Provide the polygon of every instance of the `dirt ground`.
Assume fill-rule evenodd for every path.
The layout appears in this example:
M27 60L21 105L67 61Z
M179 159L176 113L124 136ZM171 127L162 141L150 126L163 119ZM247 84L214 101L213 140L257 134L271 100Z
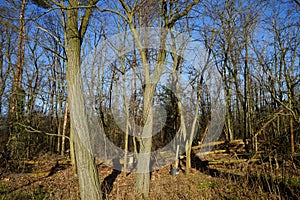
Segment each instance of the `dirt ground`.
M177 200L226 199L238 200L236 199L300 199L300 174L299 169L292 167L284 172L292 175L282 177L283 173L279 168L277 176L265 175L268 173L261 167L260 169L253 166L241 168L238 166L219 166L219 168L215 168L203 166L203 163L194 163L193 167L188 175L184 173L184 168L179 171L179 174L174 176L170 175L170 165L151 173L151 186L150 195L148 199L152 200ZM13 173L8 170L4 170L0 171L0 199L63 199L79 199L79 193L78 178L73 172L71 166L67 164L58 164L56 155L48 155L37 159L35 165L24 165L22 169L17 173ZM135 181L135 173L125 174L100 164L98 167L104 199L112 200L123 199L143 199L139 196L136 196L134 191Z

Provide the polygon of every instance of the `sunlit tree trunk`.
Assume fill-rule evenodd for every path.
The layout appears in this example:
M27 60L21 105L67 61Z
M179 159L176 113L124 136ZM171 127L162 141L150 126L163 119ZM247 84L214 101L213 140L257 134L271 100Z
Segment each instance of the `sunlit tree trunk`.
M16 143L20 138L20 130L18 130L18 126L15 122L19 121L23 115L23 102L25 98L25 94L22 88L22 78L24 63L25 40L25 22L24 17L26 0L22 0L20 15L20 25L18 41L18 55L17 53L18 58L16 68L14 71L13 78L12 90L10 102L9 115L8 121L9 127L9 133L10 137L8 145L12 155L11 156L22 155L21 151L19 152L16 150L22 148L21 144Z
M68 105L69 105L67 101L65 107L64 119L62 133L61 149L61 155L64 155L65 149L65 139L67 127L68 115Z
M90 132L87 115L82 85L80 67L81 69L81 48L82 40L87 28L90 16L92 12L92 8L86 9L83 19L82 18L80 28L78 25L79 20L78 13L78 8L76 8L80 2L79 0L69 0L68 5L66 27L66 40L67 47L66 45L67 64L66 62L67 72L68 100L70 105L70 118L72 125L72 131L74 142L77 166L77 171L79 179L80 193L81 199L102 199L102 195L98 173L93 157L90 136ZM96 4L97 0L91 0L88 5L91 6Z
M187 15L192 8L200 1L198 0L194 0L187 4L180 12L173 9L177 3L171 2L161 1L157 5L161 8L155 9L163 19L151 19L146 15L140 13L148 13L146 12L140 12L139 16L136 11L141 10L137 9L138 1L134 1L134 7L128 6L124 0L119 0L124 10L125 15L122 15L118 12L113 12L119 14L128 24L132 33L137 49L140 55L143 72L143 81L145 84L143 92L143 106L142 114L143 128L139 142L140 146L137 163L136 192L148 198L150 186L150 159L152 144L153 112L152 110L154 94L157 83L160 79L166 57L166 39L169 30L174 27L175 23L183 17ZM152 74L148 65L148 59L145 49L148 47L143 47L141 39L147 40L147 33L141 37L138 34L133 20L137 14L139 17L139 25L144 26L150 26L154 22L158 20L159 24L163 21L162 29L160 35L160 47L157 58L157 65ZM145 2L145 3L150 5L154 2ZM167 9L169 5L170 9Z

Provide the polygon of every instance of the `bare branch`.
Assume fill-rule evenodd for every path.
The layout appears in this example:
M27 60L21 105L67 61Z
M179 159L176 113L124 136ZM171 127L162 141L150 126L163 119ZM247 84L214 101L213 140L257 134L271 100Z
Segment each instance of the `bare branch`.
M119 0L119 1L124 9L127 15L130 16L131 16L131 13L128 7L124 1L125 0Z
M48 30L40 26L37 26L37 28L47 33L53 37L61 46L63 44L59 43L60 42L58 37Z
M184 16L188 14L188 13L193 7L194 6L200 2L200 0L195 0L189 4L182 12L175 15L170 21L167 25L167 29L168 28L174 27L173 26L176 22L177 21Z
M70 137L56 134L53 134L46 132L38 130L30 126L25 125L21 123L16 123L16 124L21 126L25 128L26 131L33 133L41 133L51 136L64 137L68 139L69 140L71 140Z
M117 10L109 9L110 8L101 9L100 7L96 6L97 9L101 12L110 12L118 15L123 18L126 22L128 22L128 18L124 15L118 11Z
M295 3L299 6L300 6L300 1L298 0L294 0Z
M64 4L60 3L55 0L51 0L52 3L59 7L63 9L66 9L67 8Z
M95 7L96 3L100 0L90 0L89 3L88 7L85 12L81 23L79 31L80 37L81 38L83 37L87 29L87 28L89 21L91 15L93 10L92 8Z

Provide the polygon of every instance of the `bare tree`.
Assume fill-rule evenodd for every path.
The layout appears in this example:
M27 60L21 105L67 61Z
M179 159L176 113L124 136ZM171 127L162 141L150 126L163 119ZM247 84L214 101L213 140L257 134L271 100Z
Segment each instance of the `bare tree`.
M91 0L87 2L88 7L85 11L80 21L78 4L79 6L82 2L78 0L70 0L68 3L66 13L66 36L67 74L68 94L68 98L70 105L70 117L72 125L72 130L74 137L76 158L78 175L79 176L80 194L82 199L102 199L102 195L98 173L91 150L89 134L89 128L83 92L80 72L81 62L81 49L82 41L87 29L92 12L92 8L99 0ZM60 7L65 9L65 6ZM56 2L59 6L60 3Z
M177 3L162 1L158 4L151 1L145 1L141 2L135 1L131 7L124 0L120 0L120 2L124 11L125 15L124 15L117 11L112 11L122 17L128 24L131 31L139 53L144 74L143 75L143 81L145 85L143 89L143 105L142 114L143 128L139 142L140 146L138 158L137 168L136 191L146 197L149 195L150 181L150 159L152 142L153 112L152 107L154 94L158 81L161 77L162 71L166 57L166 52L165 48L168 29L171 29L175 24L175 23L188 14L191 9L200 1L198 0L192 1L186 4L182 11L174 10L174 7L179 6ZM160 12L161 20L158 20L163 23L163 28L160 34L160 44L161 48L158 53L157 62L157 66L152 73L148 65L148 55L142 44L141 39L137 31L134 21L134 17L137 15L141 26L149 26L154 23L156 19L151 19L146 16L148 15L138 15L136 11L141 9L140 4L148 5L151 9L151 4L160 6Z
M11 154L15 156L20 153L17 149L16 143L19 138L20 130L19 131L15 122L21 119L23 115L24 103L25 94L22 88L22 83L24 62L25 36L25 21L24 17L26 0L22 0L20 12L20 16L19 20L20 26L18 40L18 58L16 66L14 70L13 77L13 82L10 102L9 115L8 123L9 125L9 131L10 137L8 145L10 148Z
M300 31L298 26L299 20L295 19L296 15L293 11L287 12L284 17L280 16L281 9L282 8L270 5L273 12L272 19L269 25L271 27L270 32L274 39L273 43L268 44L273 47L269 51L273 51L272 57L267 56L269 55L260 54L260 59L266 61L267 58L272 62L263 62L264 73L268 79L266 86L273 100L273 102L277 107L281 107L285 109L289 116L286 120L286 124L289 124L290 136L291 153L295 153L295 144L294 123L295 121L298 125L300 121L299 114L295 107L297 99L299 95L299 90L297 87L300 81L299 76L299 65L297 62L299 51L299 43L300 45L299 36Z
M66 3L52 0L54 1L39 1L35 2L45 8L52 7L61 10L63 22L65 44L64 45L66 56L66 77L68 92L68 101L70 105L71 135L71 139L70 143L74 142L75 146L76 162L80 188L80 195L82 199L102 199L102 195L98 173L92 153L92 149L90 139L90 129L86 109L81 74L81 55L83 39L87 30L93 9L99 0L82 1L78 0L70 0ZM45 29L45 31L51 34L51 32Z

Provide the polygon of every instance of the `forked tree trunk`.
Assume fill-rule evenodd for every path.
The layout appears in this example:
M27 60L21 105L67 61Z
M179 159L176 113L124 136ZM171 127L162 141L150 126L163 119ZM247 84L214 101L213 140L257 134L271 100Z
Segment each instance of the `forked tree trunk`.
M102 195L98 173L91 150L91 146L89 134L89 128L84 97L80 72L81 61L80 63L81 41L85 33L89 18L92 11L87 9L81 22L82 23L79 30L78 23L79 22L78 15L78 8L74 8L79 5L79 0L69 0L68 5L69 9L67 10L66 35L66 46L67 64L66 62L67 75L68 99L70 106L70 118L72 125L72 132L74 140L78 177L79 177L80 195L81 199L89 199L96 200L102 199ZM92 5L98 2L91 0L90 4Z
M163 20L165 24L164 25L165 30L162 30L160 34L160 49L158 54L157 63L153 73L150 73L150 69L148 65L148 59L140 37L137 32L133 20L136 11L126 4L125 0L119 0L119 1L124 9L126 15L121 15L122 17L126 16L128 24L133 35L134 40L141 57L141 62L143 67L144 73L143 79L145 84L144 96L143 109L143 120L144 124L143 126L142 137L140 140L140 150L138 155L137 166L136 191L146 197L149 195L150 183L150 160L152 141L152 131L153 119L152 107L154 95L154 91L156 87L157 82L159 81L163 71L164 62L166 58L166 42L168 30L173 27L175 23L188 13L200 0L195 0L188 4L185 9L180 12L175 14L167 10L165 1L161 1L162 11ZM147 40L147 32L143 35L143 39ZM171 19L167 18L168 14L173 15ZM151 74L153 75L151 78ZM137 3L138 1L134 2Z

